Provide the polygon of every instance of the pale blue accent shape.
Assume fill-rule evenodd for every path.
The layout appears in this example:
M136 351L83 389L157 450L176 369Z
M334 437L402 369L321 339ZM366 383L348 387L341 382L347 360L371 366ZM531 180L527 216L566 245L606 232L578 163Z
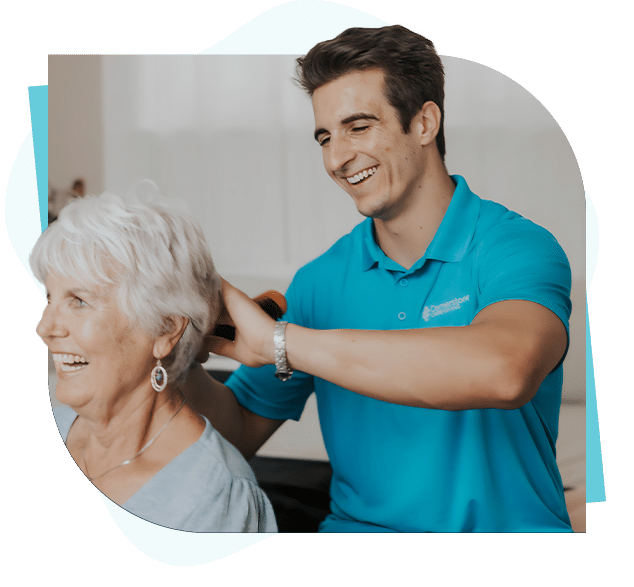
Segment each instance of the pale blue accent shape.
M45 150L48 152L48 86L35 86L29 88L29 96L31 112L33 144L35 153ZM39 196L39 205L41 226L42 232L48 225L48 157L44 159L38 159L38 163L36 167L37 188Z
M586 479L586 503L606 501L599 430L598 414L595 385L589 319L589 312L586 298Z
M588 300L586 296L586 503L605 502L605 480L603 472L603 458L601 452L601 438L599 428L599 412L596 389L594 382L594 365L592 361L592 343L590 339L590 315L588 311ZM31 111L31 126L33 133L33 147L35 154L35 172L37 176L37 188L40 205L40 218L42 225L42 232L48 225L48 86L29 86L29 104Z

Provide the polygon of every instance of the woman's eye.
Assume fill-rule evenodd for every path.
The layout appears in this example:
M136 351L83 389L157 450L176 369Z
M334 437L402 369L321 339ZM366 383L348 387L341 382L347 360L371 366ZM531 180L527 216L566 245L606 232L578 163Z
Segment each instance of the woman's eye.
M84 300L80 299L82 298L74 297L71 303L77 307L83 307L87 306L87 304Z

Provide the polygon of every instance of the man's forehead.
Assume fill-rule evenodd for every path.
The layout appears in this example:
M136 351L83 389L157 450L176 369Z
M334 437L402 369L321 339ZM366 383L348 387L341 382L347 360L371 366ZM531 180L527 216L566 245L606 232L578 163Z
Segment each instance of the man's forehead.
M363 114L378 117L379 112L389 104L384 94L383 71L372 69L352 72L339 77L317 88L313 94L312 103L316 126L317 129L323 124L346 124Z

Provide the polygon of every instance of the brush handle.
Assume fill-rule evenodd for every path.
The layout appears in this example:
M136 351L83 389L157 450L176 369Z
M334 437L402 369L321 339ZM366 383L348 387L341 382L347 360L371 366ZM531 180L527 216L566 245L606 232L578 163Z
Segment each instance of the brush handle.
M272 319L277 320L283 316L287 308L287 304L284 296L280 293L274 290L270 290L253 298L253 299ZM234 341L235 337L235 327L228 325L219 325L213 330L213 335Z

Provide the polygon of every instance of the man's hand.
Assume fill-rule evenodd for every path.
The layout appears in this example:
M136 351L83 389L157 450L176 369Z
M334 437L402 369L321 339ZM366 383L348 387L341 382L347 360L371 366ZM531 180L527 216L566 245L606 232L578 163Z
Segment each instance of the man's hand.
M257 304L241 291L222 279L222 297L223 307L217 324L214 329L219 326L232 327L236 330L233 341L211 334L205 336L202 349L197 358L206 360L209 353L225 356L251 367L258 367L275 362L273 340L275 321L266 314Z

